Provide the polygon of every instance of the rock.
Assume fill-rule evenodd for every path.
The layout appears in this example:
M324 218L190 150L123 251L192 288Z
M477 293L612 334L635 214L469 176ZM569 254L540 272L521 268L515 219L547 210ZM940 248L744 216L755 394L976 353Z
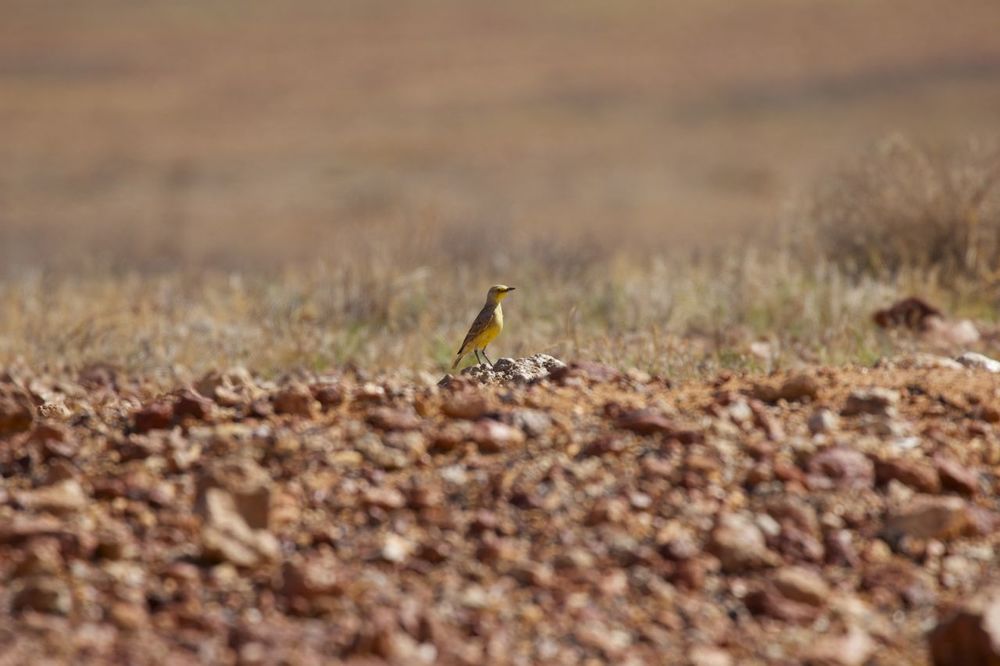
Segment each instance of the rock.
M884 533L890 541L904 536L920 539L933 539L948 540L961 535L970 527L970 514L965 500L952 496L943 497L925 496L917 496L913 501L890 515L885 524Z
M747 595L744 601L748 610L755 615L764 615L788 622L802 624L812 622L820 614L820 609L813 605L803 603L787 598L771 585L765 585L764 587L754 591Z
M279 546L277 540L265 529L251 529L237 509L235 499L222 488L212 487L204 491L198 510L204 520L201 536L202 555L206 560L218 562L227 562L240 567L254 567L276 560L279 555Z
M967 352L956 358L958 363L967 368L986 371L992 373L1000 373L1000 361L978 353L972 352Z
M308 600L312 600L327 596L335 596L341 594L344 589L344 584L338 563L334 557L326 555L318 556L299 556L285 562L282 568L282 590L285 595L293 598L298 597Z
M755 385L752 393L753 397L768 403L772 403L782 400L790 402L802 401L807 399L814 400L818 397L819 384L813 376L805 373L800 373L788 378L778 387L761 384Z
M735 663L731 655L727 651L720 647L699 645L691 648L688 652L687 658L691 666L731 666Z
M663 414L653 409L641 409L623 413L616 420L616 427L643 435L662 434L670 435L677 431L675 423Z
M489 419L482 419L474 424L471 434L471 439L477 443L481 452L488 453L497 453L524 443L526 436L518 429L500 422Z
M310 417L321 409L321 404L314 397L308 386L300 383L293 383L284 387L272 396L272 402L275 413L280 414L304 417Z
M934 457L933 464L940 478L941 486L946 490L970 497L976 494L979 490L979 481L978 474L974 471L964 467L954 459L940 454Z
M709 538L708 550L718 557L725 571L735 573L751 569L770 566L776 563L777 559L776 555L768 550L763 533L753 520L741 514L725 513L720 516Z
M143 434L155 430L169 429L173 426L174 418L174 409L172 403L162 400L149 403L133 415L133 429L136 433Z
M196 493L196 510L205 513L208 490L214 488L222 489L233 499L235 509L247 526L253 529L268 529L272 494L272 481L269 475L256 463L248 457L236 457L228 459L221 460L209 466L198 478Z
M88 498L79 482L74 479L67 479L54 484L29 491L20 492L17 496L18 502L27 509L57 513L70 513L82 510L87 506Z
M824 606L830 595L830 588L820 575L814 570L803 567L789 566L780 569L771 577L771 581L779 592L788 599L813 606Z
M986 592L958 607L955 611L940 619L928 637L931 656L934 666L970 666L974 664L985 666L1000 666L1000 590L994 589Z
M814 435L831 432L837 430L839 426L840 419L834 412L827 408L821 407L811 414L807 423L810 433Z
M419 429L422 425L422 420L414 411L410 410L395 409L388 407L379 407L368 413L366 421L375 427L387 431L406 431Z
M442 404L442 412L447 416L454 419L477 420L487 415L490 410L489 403L483 395L472 389L458 392L446 397Z
M72 598L69 586L61 579L49 576L39 576L16 581L13 587L11 605L14 612L34 611L42 613L61 615L68 615L72 609Z
M808 481L811 488L822 489L841 488L848 489L859 489L872 487L875 477L874 465L870 459L861 452L842 446L835 446L824 449L811 457L807 465Z
M936 580L919 567L906 560L891 560L865 568L859 584L861 589L872 592L884 598L883 592L887 592L911 608L928 606L936 602Z
M338 406L344 402L344 391L340 384L333 382L326 381L312 384L308 387L312 394L323 410L326 411Z
M890 460L875 460L875 467L876 480L882 486L893 480L897 481L920 492L929 493L936 493L940 491L941 483L937 470L929 464L921 461L902 458Z
M946 356L926 353L917 353L894 358L891 362L891 367L902 369L934 369L961 370L963 367L960 363Z
M554 381L565 385L577 383L584 383L597 384L614 382L622 377L621 373L616 369L601 363L590 361L578 361L567 366L556 368L550 373L550 378Z
M845 634L840 634L823 636L816 641L815 646L809 649L805 656L805 663L809 666L863 666L867 664L877 647L875 642L867 632L852 625Z
M188 418L200 421L208 420L212 415L215 408L215 403L211 400L193 390L187 389L183 389L176 394L176 401L174 405L174 415L180 419Z
M849 396L841 412L842 416L848 417L863 414L869 414L879 416L892 416L899 399L898 391L879 387L872 387L853 391Z
M462 370L461 375L470 377L487 384L522 384L537 381L548 377L555 371L566 367L565 363L547 354L536 354L530 357L517 359L505 358L498 359L492 367L487 364L471 366Z
M29 395L23 391L9 384L2 384L0 388L0 437L26 431L30 429L36 415L36 409Z
M415 550L416 544L404 537L394 533L390 533L385 536L381 552L382 559L394 563L400 563L405 561L412 553Z

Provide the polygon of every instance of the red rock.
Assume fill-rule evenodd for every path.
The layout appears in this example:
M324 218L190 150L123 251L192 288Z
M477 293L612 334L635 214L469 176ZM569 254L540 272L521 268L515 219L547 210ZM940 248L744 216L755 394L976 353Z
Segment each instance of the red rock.
M415 412L387 407L380 407L373 410L367 415L366 420L375 427L387 431L406 431L419 429L422 425L423 421Z
M773 565L778 561L776 555L767 549L764 535L751 519L743 515L726 513L720 516L709 538L708 549L721 560L723 570L733 573Z
M176 394L176 401L174 405L174 415L181 419L188 418L201 421L209 419L213 412L215 405L211 400L190 389L183 389Z
M954 611L939 620L936 627L930 632L928 639L933 666L1000 666L1000 591L994 589L986 592L960 606Z
M236 457L217 461L206 468L198 478L198 484L196 490L196 510L204 511L207 491L212 488L222 489L232 498L235 508L245 523L252 529L268 529L270 522L270 512L272 497L272 480L265 470L248 457Z
M826 635L818 639L813 647L809 648L805 656L805 663L809 666L865 666L877 648L875 641L862 629L853 626L844 634Z
M444 399L441 408L443 413L450 418L474 421L482 418L488 414L490 410L489 403L482 394L475 390L467 390L454 393Z
M9 384L2 384L0 388L0 437L26 431L30 429L36 415L36 409L29 395L23 391Z
M314 398L321 406L323 410L329 410L343 403L345 397L343 388L339 384L332 382L321 382L310 385L309 388Z
M787 622L803 624L811 622L817 618L821 610L816 606L791 600L783 595L772 586L767 585L748 594L744 600L748 610L755 615L766 615Z
M136 433L143 434L153 430L168 429L173 426L174 416L173 404L161 400L147 404L133 415L133 428Z
M875 460L875 467L876 480L880 484L887 484L890 480L895 480L920 492L931 493L938 493L941 488L941 481L934 467L921 461L902 458L888 460Z
M309 417L319 411L321 405L314 397L308 386L300 383L293 383L284 387L272 396L271 400L275 413L280 414L304 417Z
M765 384L758 384L754 386L752 393L754 398L770 403L774 403L780 400L791 402L803 401L807 399L814 400L818 397L819 384L813 376L805 373L800 373L790 377L777 387Z
M485 453L498 453L524 443L526 436L518 429L490 419L484 419L475 423L471 435L472 439L478 444L480 450Z
M944 489L963 495L971 497L979 491L979 478L975 471L962 466L959 462L947 456L938 454L934 458L934 465L940 477L941 485Z
M854 416L862 414L870 414L880 416L888 416L892 414L895 407L899 400L899 395L897 391L879 387L854 390L849 396L841 412L843 416Z
M885 523L884 532L889 540L894 540L904 536L919 539L933 539L948 540L959 536L966 532L970 525L970 514L965 500L952 496L940 497L918 496L906 505L890 515Z
M833 488L854 489L870 488L873 484L875 476L874 466L870 459L861 452L842 446L835 446L822 450L811 457L807 465L808 481L811 488L820 489L829 489Z
M793 601L819 607L825 605L830 596L831 591L829 586L816 571L805 567L789 566L777 570L771 577L771 581L777 590L785 597Z
M11 605L13 611L22 612L30 610L42 613L61 615L68 615L72 609L72 597L68 585L60 579L55 577L41 576L19 580L14 584Z
M68 479L57 483L29 491L24 491L17 494L18 502L26 508L39 511L48 511L54 513L71 513L83 510L87 507L88 498L79 482L73 479Z

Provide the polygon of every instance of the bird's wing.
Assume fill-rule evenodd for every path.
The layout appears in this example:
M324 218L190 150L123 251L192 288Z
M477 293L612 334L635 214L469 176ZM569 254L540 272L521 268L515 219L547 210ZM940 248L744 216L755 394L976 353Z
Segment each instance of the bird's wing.
M485 306L477 316L472 325L457 353L461 354L466 350L466 346L476 338L481 333L485 330L493 318L495 308L490 306Z

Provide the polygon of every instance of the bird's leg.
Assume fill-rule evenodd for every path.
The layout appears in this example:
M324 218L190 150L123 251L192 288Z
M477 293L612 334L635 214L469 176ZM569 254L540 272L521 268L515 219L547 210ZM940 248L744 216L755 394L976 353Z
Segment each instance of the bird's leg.
M483 363L482 362L479 356L479 350L474 348L474 352L477 363L477 365L481 365Z
M489 359L485 352L485 347L482 351L482 353L484 357L489 362L491 367L495 367L493 362Z

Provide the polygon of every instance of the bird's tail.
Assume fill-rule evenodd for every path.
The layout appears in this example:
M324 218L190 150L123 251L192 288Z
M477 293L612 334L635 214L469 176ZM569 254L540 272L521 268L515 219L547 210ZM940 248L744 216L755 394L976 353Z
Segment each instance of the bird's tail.
M462 359L464 355L460 354L456 357L456 358L452 366L451 365L451 370L455 370L459 364Z

